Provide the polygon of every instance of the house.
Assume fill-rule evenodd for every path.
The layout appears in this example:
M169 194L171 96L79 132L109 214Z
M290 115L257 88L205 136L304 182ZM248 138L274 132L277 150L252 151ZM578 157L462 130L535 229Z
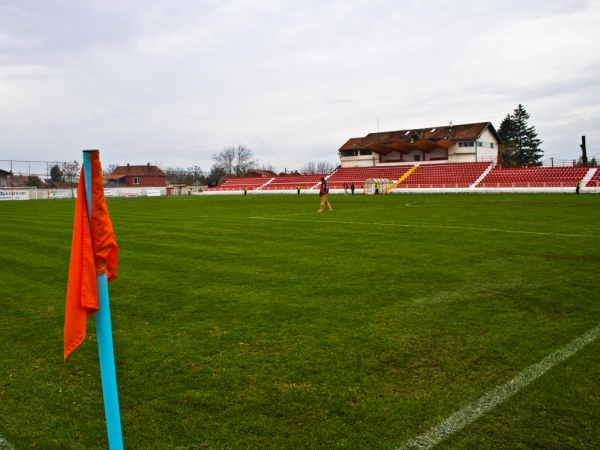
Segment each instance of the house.
M8 177L8 183L10 187L28 187L29 177L28 175L20 175L22 174L16 175L11 173Z
M11 172L0 169L0 187L8 187L8 178L10 175L10 173Z
M104 183L106 187L162 187L166 186L166 175L159 167L148 164L146 165L137 165L133 166L129 164L126 166L117 166L112 173L104 177Z
M372 166L383 163L395 163L421 161L437 161L458 162L497 161L498 146L502 141L491 122L483 122L470 124L441 126L416 129L408 129L388 132L372 133L362 138L350 138L339 150L342 167L357 167Z

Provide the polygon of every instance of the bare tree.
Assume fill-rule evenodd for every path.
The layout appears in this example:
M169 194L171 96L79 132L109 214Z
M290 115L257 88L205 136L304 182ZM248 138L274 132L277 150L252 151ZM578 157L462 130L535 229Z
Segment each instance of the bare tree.
M111 174L117 167L117 165L115 164L108 164L103 170L103 175L106 175L104 176Z
M316 174L317 172L317 168L315 163L311 161L306 163L301 167L300 172L301 174L308 175Z
M318 175L319 174L327 174L331 173L334 169L334 165L328 162L317 162L316 166Z
M272 164L265 164L263 163L261 168L262 170L276 172L276 167Z
M64 180L70 184L71 190L74 198L74 185L79 181L80 164L76 160L71 163L67 162L62 163L61 170L63 174Z
M244 146L238 146L236 150L235 165L235 172L237 176L241 176L245 174L256 167L256 162L253 158L253 154L252 150Z
M236 150L234 146L224 148L219 154L213 154L212 159L215 160L215 165L223 172L228 175L232 175L234 172L234 167L236 159Z
M253 154L252 150L245 146L239 145L237 147L233 146L224 148L219 154L213 154L212 159L215 160L215 166L216 166L228 175L242 176L256 167L256 162L253 158Z

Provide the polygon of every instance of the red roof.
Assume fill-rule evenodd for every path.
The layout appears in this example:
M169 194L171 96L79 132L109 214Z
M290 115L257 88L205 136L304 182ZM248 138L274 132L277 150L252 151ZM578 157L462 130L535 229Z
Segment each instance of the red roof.
M338 150L345 150L352 149L358 146L358 145L364 138L351 138Z
M153 176L166 177L166 175L161 169L155 166L148 164L146 165L139 165L133 166L129 165L125 166L118 166L114 169L112 173L104 177L104 179L119 179L123 178L127 176L134 176L138 177L147 176Z
M501 143L501 139L491 122L481 122L483 123L463 124L461 125L430 127L418 129L408 129L395 131L376 133L371 133L363 138L353 138L347 141L339 150L346 150L356 148L366 148L372 144L389 144L395 142L410 142L411 138L432 140L447 139L454 141L473 140L477 139L488 127L499 143Z

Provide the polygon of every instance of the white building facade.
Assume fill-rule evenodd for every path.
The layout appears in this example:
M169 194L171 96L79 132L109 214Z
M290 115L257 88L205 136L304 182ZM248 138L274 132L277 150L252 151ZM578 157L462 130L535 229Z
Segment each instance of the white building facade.
M497 162L498 148L501 140L496 130L490 122L426 128L377 133L372 133L362 138L351 138L338 150L342 167L363 167L387 164L410 162L414 163L427 162Z

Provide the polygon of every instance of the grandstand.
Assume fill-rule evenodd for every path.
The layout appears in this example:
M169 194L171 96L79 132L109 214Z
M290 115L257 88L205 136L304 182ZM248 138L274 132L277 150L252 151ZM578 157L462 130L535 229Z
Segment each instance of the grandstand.
M261 191L278 190L276 191L296 190L298 185L303 190L314 188L316 188L322 178L330 176L327 174L314 174L310 175L292 175L275 177L269 184L260 189Z
M582 186L585 187L596 188L600 186L600 170L595 169L589 181Z
M236 178L230 178L222 185L205 189L208 191L218 192L221 191L227 192L238 191L243 191L244 187L247 187L248 191L255 190L259 188L267 183L274 178L261 177L240 177Z
M477 184L476 188L574 188L578 180L583 180L590 171L595 171L595 169L589 167L576 166L572 167L545 167L523 168L497 168L493 169Z
M370 178L398 180L409 170L414 166L411 164L364 167L345 168L341 168L336 171L328 178L328 182L330 189L343 189L345 183L350 187L353 183L356 189L363 189L365 181Z
M464 163L424 164L418 166L416 170L409 175L405 180L396 187L396 189L421 188L470 188L486 171L491 168L491 164L487 162L466 162Z
M358 193L363 191L366 179L389 179L398 184L391 190L397 193L424 189L446 191L444 190L499 189L514 188L531 190L535 189L541 192L547 189L555 191L559 189L566 192L575 187L578 180L582 180L582 187L594 192L600 184L600 172L594 167L573 166L569 167L493 168L493 162L436 162L385 164L367 167L343 167L336 170L330 175L324 174L302 175L283 175L272 177L246 177L230 178L223 185L207 189L207 193L241 193L246 186L251 191L259 193L290 193L296 191L298 184L303 192L317 192L321 176L326 178L332 191L342 191L345 183L349 188L353 183Z

